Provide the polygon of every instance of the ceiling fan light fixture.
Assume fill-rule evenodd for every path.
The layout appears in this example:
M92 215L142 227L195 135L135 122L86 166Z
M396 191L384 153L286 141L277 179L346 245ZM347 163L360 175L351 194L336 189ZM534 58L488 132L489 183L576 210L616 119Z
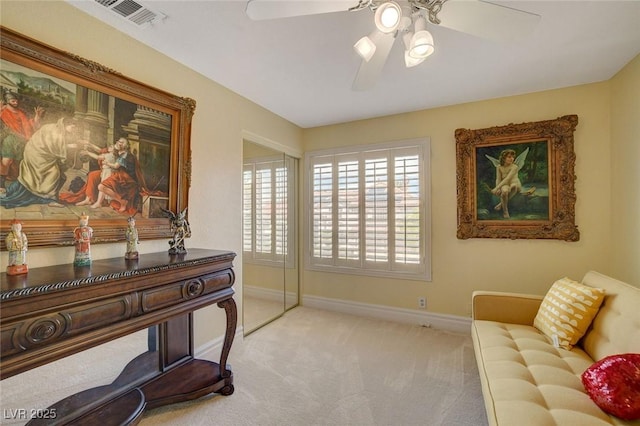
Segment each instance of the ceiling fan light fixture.
M425 30L426 31L418 32L413 36L409 53L412 57L417 58L421 58L423 59L429 56L434 52L433 37L429 32Z
M418 16L415 21L415 32L412 37L409 48L409 55L415 59L421 58L423 59L431 55L434 51L434 42L433 37L430 32L426 30L426 19L422 16Z
M383 33L391 33L397 29L401 21L403 15L400 6L394 1L382 3L376 10L374 19L376 27Z
M376 50L376 46L369 36L364 36L359 41L355 43L354 48L357 53L367 62L372 58Z

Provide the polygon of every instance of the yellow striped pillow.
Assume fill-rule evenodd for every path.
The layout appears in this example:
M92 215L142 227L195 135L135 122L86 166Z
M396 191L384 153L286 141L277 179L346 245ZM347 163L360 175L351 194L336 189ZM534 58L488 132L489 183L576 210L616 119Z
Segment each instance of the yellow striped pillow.
M534 320L534 327L550 338L554 346L570 350L584 334L597 313L604 298L604 290L587 286L565 277L555 282L545 296Z

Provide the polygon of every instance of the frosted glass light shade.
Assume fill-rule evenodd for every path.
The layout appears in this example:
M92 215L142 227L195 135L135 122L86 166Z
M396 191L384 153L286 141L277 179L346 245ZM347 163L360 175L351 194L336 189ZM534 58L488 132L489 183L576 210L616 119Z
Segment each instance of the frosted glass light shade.
M369 36L364 36L359 41L355 43L354 48L359 55L367 62L372 58L376 50L376 46Z
M390 33L396 30L399 26L402 15L402 11L399 5L395 2L392 1L381 4L376 10L374 19L376 27L383 33Z
M411 40L409 48L409 55L414 58L426 58L434 52L434 45L433 36L426 29L426 19L422 16L418 16L415 21L415 32Z
M432 35L428 31L424 30L415 33L412 39L410 48L409 53L412 57L416 58L420 58L424 59L430 55L434 52L434 44Z

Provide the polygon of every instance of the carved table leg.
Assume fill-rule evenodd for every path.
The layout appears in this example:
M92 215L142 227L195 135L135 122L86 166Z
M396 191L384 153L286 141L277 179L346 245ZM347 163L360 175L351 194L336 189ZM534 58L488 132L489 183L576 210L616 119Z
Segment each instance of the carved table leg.
M220 357L220 373L225 382L225 386L219 391L223 395L230 395L234 392L233 379L231 370L227 368L227 360L234 338L237 325L237 307L235 301L231 298L228 299L220 302L219 301L218 306L225 309L226 319L226 328L225 335Z

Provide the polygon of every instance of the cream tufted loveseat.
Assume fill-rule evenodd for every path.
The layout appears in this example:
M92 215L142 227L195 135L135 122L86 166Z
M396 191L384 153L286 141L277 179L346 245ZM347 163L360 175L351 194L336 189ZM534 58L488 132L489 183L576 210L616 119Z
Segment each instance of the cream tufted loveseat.
M586 334L572 350L556 348L532 325L543 297L539 296L483 291L476 291L473 295L473 312L472 335L489 425L513 426L584 425L640 425L640 421L624 421L602 411L585 392L580 377L583 372L596 361L610 355L626 353L640 353L640 289L593 271L586 273L582 283L589 286L603 288L606 292L604 301Z

